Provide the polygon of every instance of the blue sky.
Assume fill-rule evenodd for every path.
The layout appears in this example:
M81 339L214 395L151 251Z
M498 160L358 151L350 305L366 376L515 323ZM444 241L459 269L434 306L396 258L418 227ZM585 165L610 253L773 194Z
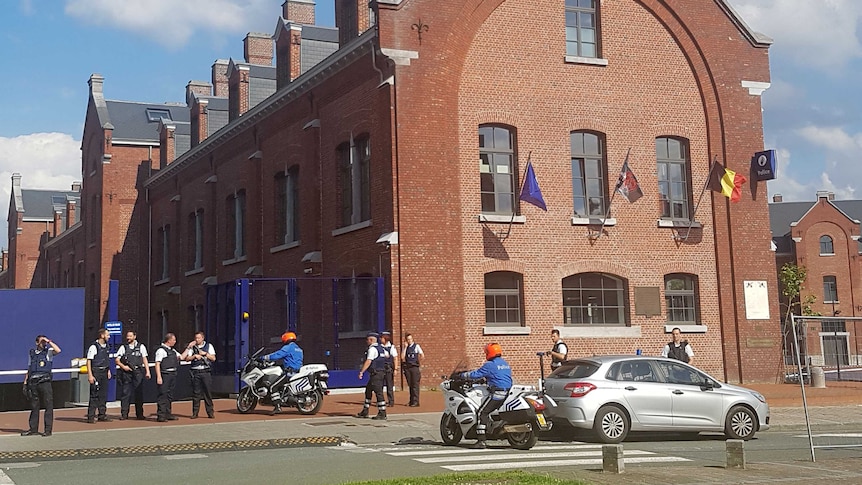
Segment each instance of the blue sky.
M0 57L5 62L0 81L0 103L6 115L0 118L0 247L5 247L6 220L13 171L21 173L24 188L69 189L73 181L80 180L80 143L88 96L87 78L96 71L105 77L104 94L110 99L152 102L183 102L185 85L191 80L209 80L211 63L220 58L242 58L242 40L247 32L273 33L283 0L3 0L0 4ZM768 182L769 194L781 193L785 200L814 200L816 190L834 190L838 199L862 198L856 189L862 178L862 165L856 158L862 150L862 89L862 47L859 36L862 5L860 0L729 0L751 27L775 39L770 51L772 87L763 94L765 147L779 150L778 180ZM317 23L333 26L333 0L317 0Z

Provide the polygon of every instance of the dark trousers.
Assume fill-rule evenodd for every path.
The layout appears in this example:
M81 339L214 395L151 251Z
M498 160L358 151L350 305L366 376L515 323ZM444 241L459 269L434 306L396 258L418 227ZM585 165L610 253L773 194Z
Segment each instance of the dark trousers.
M419 405L419 393L421 377L421 373L419 365L406 364L403 366L405 377L407 381L409 389L409 404Z
M384 375L384 383L386 387L386 391L388 404L390 406L394 405L394 368L386 368Z
M121 416L128 417L133 396L137 418L144 418L143 401L143 387L144 371L141 367L130 372L118 370L118 383L121 388Z
M284 397L282 394L284 387L297 372L294 368L286 368L283 374L276 379L272 384L270 389L273 405L280 404L284 401Z
M505 399L494 399L494 393L492 392L486 399L480 407L478 411L479 417L479 423L477 427L477 434L480 440L485 439L486 430L491 424L490 414L501 407Z
M166 419L171 416L171 408L173 392L176 380L176 372L162 372L162 385L158 385L157 412L157 417L160 419Z
M44 405L45 409L44 418L44 432L52 432L53 418L53 395L52 382L50 379L37 383L34 382L32 377L30 377L27 384L29 388L31 397L30 402L31 410L29 418L29 431L38 432L40 406Z
M366 386L365 393L365 399L363 412L367 412L371 405L372 393L376 395L378 411L380 413L385 413L386 409L386 401L383 391L383 387L385 379L385 371L372 371L369 376L369 380Z
M98 418L106 418L106 402L108 387L108 368L101 369L95 368L92 371L94 378L94 383L90 385L90 392L87 418L92 420L98 411Z
M192 402L192 415L197 417L200 407L200 401L203 399L208 417L214 415L213 403L211 394L212 384L212 376L210 370L196 370L192 369L191 373L193 397Z

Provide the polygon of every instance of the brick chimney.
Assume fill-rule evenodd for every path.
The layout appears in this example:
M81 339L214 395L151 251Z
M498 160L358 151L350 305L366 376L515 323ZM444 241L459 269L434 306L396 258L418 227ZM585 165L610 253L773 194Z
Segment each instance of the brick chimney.
M199 81L191 80L186 87L186 100L187 106L191 106L193 95L202 96L212 96L212 84L205 81Z
M192 100L190 107L191 147L195 147L208 137L208 105L209 101L206 99L199 99L197 98Z
M273 58L273 41L271 35L260 33L248 33L243 42L244 48L244 54L245 62L249 64L271 66Z
M282 4L283 12L282 16L286 21L300 24L311 25L315 25L315 4L314 0L287 0Z
M778 203L783 202L783 197L781 194L777 193L773 195L773 201L774 203Z
M52 237L56 237L61 233L63 229L62 222L62 211L54 211L53 220L53 232Z
M817 191L816 195L817 195L818 200L827 200L831 201L834 200L834 193L830 191L822 190L824 191Z
M228 97L228 82L227 73L229 61L224 59L217 59L212 66L212 75L213 95L217 97Z
M76 221L76 200L67 200L66 209L66 223L65 228L67 229L74 225Z
M339 30L339 46L343 46L366 31L371 25L371 10L369 7L369 3L363 0L335 0L335 16L336 26Z
M166 122L163 118L159 125L160 141L160 147L159 151L160 163L159 167L162 169L175 160L176 154L176 150L175 135L176 125Z
M277 89L280 89L287 85L301 74L301 52L302 26L295 23L284 23L280 20L275 36L277 61L276 66Z
M229 109L229 121L233 121L246 112L249 108L249 65L238 65L232 62L230 63L228 76L229 76L228 103Z

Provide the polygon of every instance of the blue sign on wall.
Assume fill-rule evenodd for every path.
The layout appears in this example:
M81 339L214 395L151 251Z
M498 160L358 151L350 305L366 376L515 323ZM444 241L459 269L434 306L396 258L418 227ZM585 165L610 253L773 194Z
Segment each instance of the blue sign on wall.
M776 170L777 158L774 150L765 150L767 151L756 152L752 158L751 163L751 172L755 174L755 179L759 181L772 180L776 178Z
M108 331L109 335L122 335L123 323L120 321L108 321L104 323L104 328Z

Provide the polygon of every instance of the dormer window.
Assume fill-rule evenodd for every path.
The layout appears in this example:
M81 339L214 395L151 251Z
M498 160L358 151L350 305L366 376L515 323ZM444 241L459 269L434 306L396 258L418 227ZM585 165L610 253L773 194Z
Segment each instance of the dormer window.
M161 120L172 121L171 114L169 110L163 109L147 109L146 112L149 122L157 122Z

